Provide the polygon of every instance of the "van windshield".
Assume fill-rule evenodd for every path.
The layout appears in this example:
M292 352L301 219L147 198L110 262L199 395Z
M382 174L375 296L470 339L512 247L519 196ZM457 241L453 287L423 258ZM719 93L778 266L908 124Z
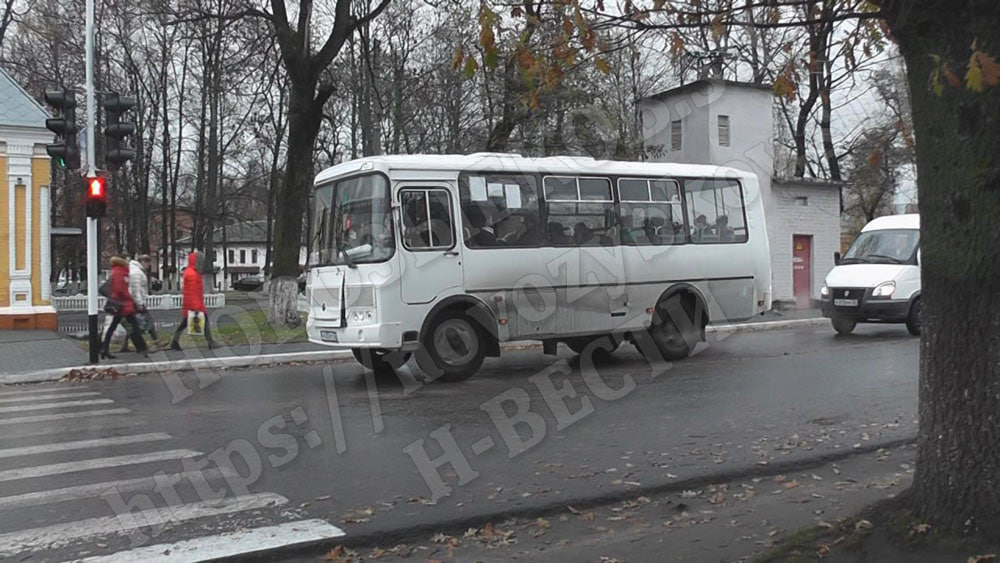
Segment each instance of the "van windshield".
M388 184L384 176L377 173L349 178L316 188L315 194L310 261L310 265L347 265L352 266L356 263L368 263L385 261L393 255L394 245Z
M887 229L862 232L854 241L844 256L841 263L845 264L856 263L913 263L919 240L919 229Z

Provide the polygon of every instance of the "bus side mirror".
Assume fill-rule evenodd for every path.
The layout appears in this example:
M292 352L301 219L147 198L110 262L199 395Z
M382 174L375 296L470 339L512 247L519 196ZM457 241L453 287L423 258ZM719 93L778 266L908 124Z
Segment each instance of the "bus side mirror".
M919 267L921 260L921 252L919 248L918 249L916 255L916 263Z
M835 265L839 265L841 261L841 256L840 252L834 252L834 261Z

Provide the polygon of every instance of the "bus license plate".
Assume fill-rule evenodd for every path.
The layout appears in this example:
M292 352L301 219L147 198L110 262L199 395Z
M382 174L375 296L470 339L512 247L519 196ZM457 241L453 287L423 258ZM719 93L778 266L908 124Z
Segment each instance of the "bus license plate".
M321 331L320 334L322 340L328 342L338 342L338 334L334 331Z
M858 299L834 299L834 305L840 307L858 307Z

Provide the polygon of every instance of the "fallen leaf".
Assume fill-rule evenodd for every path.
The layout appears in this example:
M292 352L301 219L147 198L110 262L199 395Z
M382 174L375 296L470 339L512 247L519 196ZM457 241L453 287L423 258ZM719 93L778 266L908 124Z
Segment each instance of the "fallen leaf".
M855 530L863 530L861 529L869 530L874 528L874 526L869 520L865 519L860 519L862 520L857 521L855 525Z
M536 521L536 525L542 528L548 528L551 526L550 525L549 521L544 518L539 517Z
M581 516L582 519L587 522L592 523L594 522L596 517L595 516L594 512L589 512L582 515Z
M387 553L387 550L381 548L375 547L370 554L369 557L377 559L384 557Z
M921 523L913 526L913 532L920 534L925 534L930 530L931 526L926 523Z
M997 554L986 554L984 555L973 555L968 558L967 563L984 563L989 561L993 561L997 560Z
M790 489L795 488L799 486L799 484L797 480L793 480L786 483L784 483L783 487L787 489Z
M567 505L567 510L573 514L580 514L580 512L576 509L573 507L569 505Z

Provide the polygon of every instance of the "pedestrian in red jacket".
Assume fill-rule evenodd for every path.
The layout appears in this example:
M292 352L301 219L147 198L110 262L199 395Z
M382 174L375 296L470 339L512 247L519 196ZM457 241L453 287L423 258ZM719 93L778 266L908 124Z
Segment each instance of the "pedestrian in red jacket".
M129 291L129 263L127 259L115 256L111 261L112 266L110 274L110 296L105 307L106 311L113 314L113 318L105 334L100 353L102 358L115 358L109 352L110 341L117 326L125 319L130 329L130 337L137 351L142 355L146 355L147 346L139 330L135 315L136 311L136 305Z
M204 319L204 326L205 336L210 349L218 347L211 335L203 295L204 290L201 264L204 256L198 251L192 251L188 257L188 265L184 271L182 281L183 285L182 318L173 336L171 348L180 351L179 338L188 325L188 311L202 312Z

